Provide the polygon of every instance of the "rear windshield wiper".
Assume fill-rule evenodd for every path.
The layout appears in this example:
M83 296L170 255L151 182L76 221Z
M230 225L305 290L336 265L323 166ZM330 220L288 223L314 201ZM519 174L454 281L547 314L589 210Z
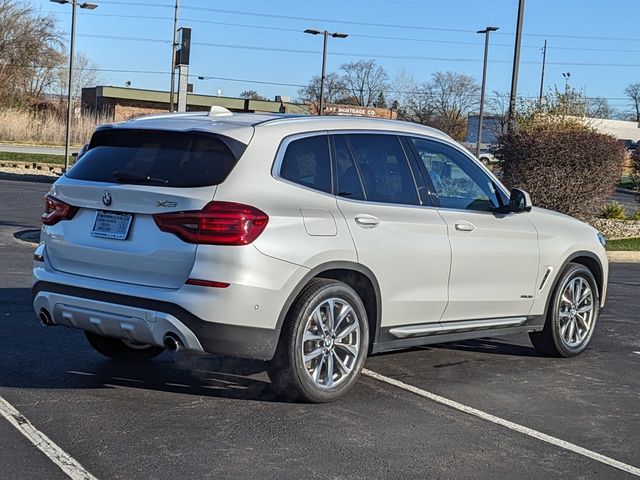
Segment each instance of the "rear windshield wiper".
M112 173L114 177L118 182L122 182L131 181L138 182L157 183L166 185L170 182L166 179L152 177L134 173L130 172L122 172L117 170Z

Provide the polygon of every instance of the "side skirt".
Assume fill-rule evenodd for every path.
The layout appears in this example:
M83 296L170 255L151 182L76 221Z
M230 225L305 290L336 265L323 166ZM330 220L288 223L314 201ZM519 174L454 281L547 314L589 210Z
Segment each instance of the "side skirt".
M540 331L544 328L544 316L530 317L524 325L503 328L477 329L463 332L432 334L416 337L395 339L389 332L389 328L384 328L380 336L383 341L374 343L372 347L371 354L403 349L418 346L451 342L490 337L509 335L513 334Z

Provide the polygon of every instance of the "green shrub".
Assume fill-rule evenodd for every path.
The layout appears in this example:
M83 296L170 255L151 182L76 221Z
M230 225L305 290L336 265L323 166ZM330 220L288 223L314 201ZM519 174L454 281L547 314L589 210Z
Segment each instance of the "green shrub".
M625 218L625 211L624 206L616 202L612 202L603 207L600 212L600 216L607 219L624 220Z
M624 146L616 141L614 137L596 132L582 121L567 117L556 117L549 115L542 115L532 121L521 123L519 128L500 137L495 154L500 163L503 181L510 188L520 187L529 192L535 205L573 215L581 216L591 214L609 198L619 182L626 155Z
M640 208L638 209L637 209L635 213L630 219L634 221L640 221Z

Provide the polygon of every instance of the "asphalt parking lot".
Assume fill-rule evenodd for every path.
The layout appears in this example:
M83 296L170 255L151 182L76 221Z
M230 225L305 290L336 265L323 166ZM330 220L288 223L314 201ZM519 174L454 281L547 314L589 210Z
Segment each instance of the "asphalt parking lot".
M31 308L29 283L33 246L13 237L17 231L38 228L42 197L49 185L0 179L0 396L26 419L83 467L74 478L86 478L85 471L98 478L537 478L625 478L640 474L640 432L640 264L612 264L607 306L599 321L593 341L586 353L574 359L552 359L538 356L525 335L487 339L426 347L369 358L366 369L412 388L414 392L366 375L346 398L333 404L315 405L284 403L271 395L263 363L185 354L164 354L143 366L116 365L93 352L80 331L40 326ZM68 478L60 468L4 418L0 418L0 462L3 478ZM415 393L417 388L527 428L532 432L518 431ZM631 468L626 472L597 456L601 454ZM561 442L565 441L590 451L578 453ZM560 440L560 444L548 441L544 435Z

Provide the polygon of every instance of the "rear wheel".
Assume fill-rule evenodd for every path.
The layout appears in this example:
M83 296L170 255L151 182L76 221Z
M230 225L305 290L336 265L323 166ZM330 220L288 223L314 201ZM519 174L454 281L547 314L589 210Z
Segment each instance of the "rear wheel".
M164 348L154 346L145 344L141 344L120 339L108 337L85 331L86 338L91 346L99 353L107 357L117 361L147 361L157 356L163 352Z
M584 351L590 342L599 312L599 297L597 285L594 276L588 268L581 264L569 263L562 273L552 297L543 331L530 333L530 339L537 350L547 355L561 357L569 357L577 355Z
M289 314L275 355L268 368L268 373L272 381L272 385L280 395L311 402L328 402L337 399L353 387L366 359L368 344L368 322L365 308L358 294L350 287L342 282L326 279L313 279L299 297Z

